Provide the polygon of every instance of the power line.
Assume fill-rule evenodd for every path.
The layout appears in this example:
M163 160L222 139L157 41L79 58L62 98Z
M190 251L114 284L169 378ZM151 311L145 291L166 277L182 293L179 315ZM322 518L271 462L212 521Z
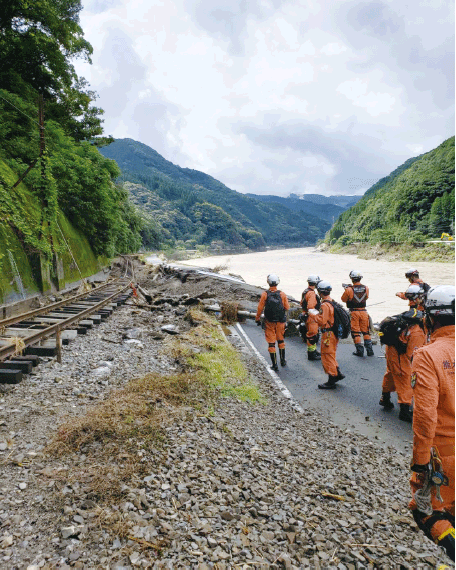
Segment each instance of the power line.
M0 98L4 100L4 101L8 103L25 116L29 119L36 124L37 124L40 129L43 128L36 120L32 118L28 115L18 108L12 103L6 99L1 95L0 94Z

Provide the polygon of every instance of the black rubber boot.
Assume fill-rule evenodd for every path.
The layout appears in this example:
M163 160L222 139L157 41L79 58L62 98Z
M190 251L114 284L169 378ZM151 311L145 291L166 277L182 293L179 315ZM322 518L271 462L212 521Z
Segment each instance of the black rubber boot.
M364 355L364 348L363 344L359 343L358 343L356 344L355 345L355 352L353 352L353 355L360 357L363 357Z
M280 359L280 363L282 367L285 367L286 365L285 353L285 349L284 348L282 349L279 348Z
M448 534L440 541L438 543L446 552L449 558L454 562L455 560L455 537L450 534ZM453 531L454 533L454 528Z
M334 389L336 388L337 376L328 375L328 380L327 382L323 384L319 384L317 388L322 389L328 390L329 389Z
M277 371L279 370L277 362L277 356L275 352L274 353L270 353L270 356L272 364L271 369L275 371Z
M394 408L394 404L391 400L391 393L389 392L382 392L382 394L381 398L379 402L379 405L384 407L385 410L390 410Z
M312 351L308 351L307 353L309 362L310 361L317 361L321 360L321 356L319 352L316 350Z
M408 404L401 404L403 403L399 404L400 408L399 419L402 421L409 422L407 423L412 423L413 417L412 413L410 409L410 405Z
M366 349L367 356L374 356L374 353L372 345L372 340L365 340L364 343L364 345Z
M336 381L339 381L344 379L345 377L345 375L341 373L339 366L338 368L337 366L337 371L338 373L336 377Z

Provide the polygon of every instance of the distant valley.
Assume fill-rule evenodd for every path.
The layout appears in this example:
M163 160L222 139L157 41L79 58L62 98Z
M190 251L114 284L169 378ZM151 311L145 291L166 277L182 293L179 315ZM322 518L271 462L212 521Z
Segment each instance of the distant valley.
M334 216L338 216L344 209L321 196L321 205L314 201L302 202L298 208L292 205L294 198L285 199L285 203L266 199L262 196L250 196L236 192L214 178L202 172L174 165L148 146L131 139L117 139L114 143L99 150L103 155L116 161L122 172L120 179L133 201L150 223L152 240L171 245L184 246L188 248L204 245L216 244L234 248L260 249L267 247L314 245L330 229Z

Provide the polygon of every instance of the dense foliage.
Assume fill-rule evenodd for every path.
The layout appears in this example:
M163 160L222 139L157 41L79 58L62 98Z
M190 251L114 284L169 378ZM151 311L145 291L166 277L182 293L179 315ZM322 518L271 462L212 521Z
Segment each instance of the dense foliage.
M91 105L96 98L96 94L88 88L87 81L77 76L72 61L78 57L90 61L92 46L84 39L82 30L79 24L79 14L82 8L80 0L9 0L0 4L0 88L16 94L30 101L36 101L38 95L43 96L46 106L46 116L50 119L58 120L65 132L78 140L89 139L102 133L101 118L102 110Z
M128 199L128 193L113 182L120 172L115 163L102 156L94 144L102 145L110 140L102 137L102 110L92 105L96 98L85 80L76 75L73 63L75 57L80 57L90 61L92 47L84 38L79 22L81 0L10 0L0 3L0 160L8 167L0 173L0 184L4 192L12 191L15 182L24 175L24 183L37 199L36 205L41 211L38 228L22 231L19 216L11 215L6 217L25 246L45 254L48 258L52 257L57 220L62 211L75 227L85 234L96 255L107 255L136 251L141 244L141 232L147 226ZM41 98L44 115L44 130L39 128L39 102ZM11 171L17 180L11 181Z
M150 147L130 139L118 139L112 144L99 150L104 156L114 159L122 170L121 180L125 183L133 200L149 218L156 222L161 233L164 243L172 244L177 240L185 242L190 246L198 244L209 244L213 241L222 241L227 245L248 247L254 249L270 245L312 245L329 229L329 222L300 211L293 211L276 203L264 203L234 191L212 177L199 171L179 167L166 160Z
M336 241L342 245L354 242L386 243L397 242L419 242L433 237L438 238L442 232L453 233L455 212L454 208L455 200L454 196L455 180L454 170L455 166L454 148L455 140L453 136L431 152L407 161L388 176L369 189L359 202L340 216L328 234L326 239L332 243Z
M128 199L128 194L122 187L114 185L113 180L121 173L115 163L101 155L96 147L88 142L79 142L67 135L57 122L49 120L45 122L46 151L45 156L37 162L24 179L26 186L34 192L43 211L43 221L47 222L47 229L51 234L59 209L66 215L73 225L84 233L96 254L112 256L116 253L125 253L137 250L141 244L140 231L143 225L141 219ZM17 175L24 173L29 165L39 156L39 128L32 118L35 109L31 103L1 89L0 94L15 104L12 112L6 102L0 99L0 157ZM0 172L0 183L6 188L12 184L3 179Z

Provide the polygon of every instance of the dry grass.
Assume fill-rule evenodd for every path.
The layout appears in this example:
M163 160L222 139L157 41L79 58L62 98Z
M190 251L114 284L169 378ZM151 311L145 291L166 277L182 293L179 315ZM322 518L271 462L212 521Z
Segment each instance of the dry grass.
M219 265L214 267L211 271L214 273L220 273L220 272L228 270L228 265L224 264L226 265Z
M47 452L58 457L76 452L83 452L88 458L81 464L73 467L67 480L70 484L74 481L81 483L100 503L105 503L115 497L122 497L122 486L131 482L133 478L143 476L147 467L138 453L138 441L142 449L162 449L166 442L164 428L185 414L185 405L200 405L201 395L207 392L207 387L199 384L197 380L188 374L179 374L171 376L162 376L158 374L149 374L143 378L130 381L123 389L112 392L107 400L95 406L84 415L68 419L64 424L60 426L54 439L47 448Z
M151 461L156 464L164 460L167 442L165 428L174 422L184 421L190 407L207 412L220 396L230 396L252 402L265 402L233 347L227 342L216 320L202 311L192 307L188 312L187 317L193 325L193 329L178 337L169 337L166 341L165 350L179 361L185 372L168 376L149 374L142 378L130 380L122 389L113 391L105 401L89 409L86 414L70 418L60 426L54 439L47 448L48 453L57 457L76 453L72 466L66 473L66 484L78 483L83 486L86 494L102 505L107 505L125 496L125 486L139 486L144 475L150 472ZM115 523L106 519L105 524L112 524L114 534L120 534ZM81 453L86 457L81 460Z
M234 302L223 302L221 305L221 309L222 321L227 324L231 324L238 321L238 303Z
M73 451L79 451L83 446L96 442L104 443L108 441L124 442L133 437L139 437L147 439L155 438L156 434L160 431L164 423L171 421L178 407L191 400L195 386L186 373L172 376L163 376L156 374L149 374L143 378L130 381L124 389L113 391L107 400L89 410L86 415L72 418L60 427L54 440L48 448L49 452L59 455Z

